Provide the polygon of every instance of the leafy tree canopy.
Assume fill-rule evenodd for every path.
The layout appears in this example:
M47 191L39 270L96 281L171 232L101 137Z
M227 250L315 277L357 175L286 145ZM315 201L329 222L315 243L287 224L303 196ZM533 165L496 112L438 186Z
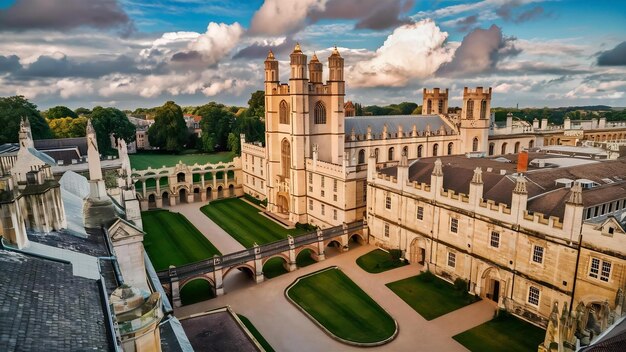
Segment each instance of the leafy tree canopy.
M105 108L98 106L93 109L91 116L93 126L96 131L98 146L100 153L105 154L115 153L113 147L111 144L111 134L115 138L122 138L129 143L135 140L136 136L136 127L131 123L123 112L118 109L110 107Z
M52 133L48 125L37 109L36 105L30 102L22 96L14 96L10 97L0 98L0 130L0 143L14 143L18 141L18 137L20 121L23 116L28 118L31 126L32 135L34 139L43 139L52 138Z
M49 125L55 138L65 138L84 137L86 134L87 117L81 116L82 117L75 118L67 117L48 120Z
M91 110L88 109L83 107L80 107L76 109L75 112L77 115L84 115L89 116L91 114Z
M248 116L255 116L259 118L264 118L265 114L265 100L264 91L259 90L252 93L251 97L248 101Z
M182 109L172 101L168 101L162 106L155 109L155 123L149 128L148 133L149 141L152 146L158 147L169 152L180 152L184 147L187 140L187 127L184 120Z
M54 107L49 109L44 113L45 117L49 120L53 120L55 119L69 117L73 118L77 118L78 117L77 113L68 108L64 106L56 106Z
M200 124L202 131L201 149L207 152L226 150L228 147L228 135L233 131L233 127L235 127L235 114L222 104L213 102L201 106L197 109L196 114L202 116Z

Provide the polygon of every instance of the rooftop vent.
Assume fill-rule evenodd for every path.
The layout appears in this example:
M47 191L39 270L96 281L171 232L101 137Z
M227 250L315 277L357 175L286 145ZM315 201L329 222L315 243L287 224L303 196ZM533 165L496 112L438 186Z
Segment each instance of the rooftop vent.
M560 178L555 180L555 185L558 186L562 185L563 186L567 188L571 188L573 184L574 180L567 178Z
M589 189L597 186L599 185L595 182L591 180L587 179L577 179L576 182L580 184L583 189Z

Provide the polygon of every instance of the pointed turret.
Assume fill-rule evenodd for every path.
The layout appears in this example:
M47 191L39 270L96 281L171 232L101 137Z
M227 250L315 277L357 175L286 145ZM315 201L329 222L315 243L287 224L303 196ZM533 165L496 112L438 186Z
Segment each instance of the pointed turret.
M335 46L328 60L329 68L330 70L329 81L343 81L344 61L339 52L336 46Z
M290 55L291 74L290 79L306 79L307 56L303 54L299 43L297 43L293 51Z
M523 175L519 175L516 179L515 187L513 191L514 193L527 195L528 194L527 189L527 182L524 176Z
M34 148L34 144L32 136L30 123L27 117L22 117L20 124L19 135L20 144L20 148Z
M323 66L321 62L319 60L315 53L314 54L309 64L309 74L310 82L313 83L322 83Z
M482 170L480 167L476 167L470 185L469 193L470 203L477 206L483 196L483 189Z
M275 58L272 50L270 50L264 63L265 65L265 82L279 82L279 71L278 62Z
M571 189L570 195L567 203L574 205L583 205L582 198L582 188L580 184L581 183L575 182Z
M440 160L439 158L435 161L434 166L432 173L433 176L443 176L442 163L441 158Z
M103 180L100 161L100 155L98 149L97 139L95 130L93 127L91 119L88 119L86 130L86 134L88 150L89 178L91 181Z

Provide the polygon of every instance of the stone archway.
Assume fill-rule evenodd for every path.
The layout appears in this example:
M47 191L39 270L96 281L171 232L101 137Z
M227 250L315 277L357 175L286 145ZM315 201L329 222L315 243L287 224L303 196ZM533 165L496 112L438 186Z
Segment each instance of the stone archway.
M410 255L409 262L413 264L425 265L427 261L426 247L426 240L422 237L418 237L413 239L410 245Z
M162 203L164 207L166 206L170 206L170 204L169 193L167 191L162 193Z
M187 203L187 191L185 188L181 188L178 192L179 196L179 203Z
M481 284L479 295L483 298L488 299L499 304L502 300L506 292L506 288L498 269L494 267L489 267L484 270L480 278L480 286Z
M283 194L278 194L277 197L277 201L278 213L287 214L289 213L289 201L287 197Z

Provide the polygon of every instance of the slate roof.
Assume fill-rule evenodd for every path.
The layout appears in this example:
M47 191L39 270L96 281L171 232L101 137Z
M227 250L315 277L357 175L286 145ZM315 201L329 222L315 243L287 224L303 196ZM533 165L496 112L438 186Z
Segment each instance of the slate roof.
M442 125L448 130L448 126L439 115L391 115L389 116L367 116L345 117L345 132L348 136L354 128L355 134L366 134L368 126L371 126L372 134L381 134L386 123L387 125L387 133L396 133L400 124L403 128L404 133L410 133L415 125L418 132L427 130L427 125L430 125L430 131L437 131Z
M225 351L254 352L259 351L255 344L251 341L245 332L242 328L228 311L214 311L199 315L181 319L180 321L195 351Z
M36 149L41 150L62 149L76 147L79 151L81 155L86 155L88 147L87 144L87 137L77 137L75 138L47 139L34 140L34 145Z
M72 276L72 265L25 255L0 249L0 324L0 351L84 351L91 350L104 351L111 350L106 327L107 323L102 307L98 281Z

